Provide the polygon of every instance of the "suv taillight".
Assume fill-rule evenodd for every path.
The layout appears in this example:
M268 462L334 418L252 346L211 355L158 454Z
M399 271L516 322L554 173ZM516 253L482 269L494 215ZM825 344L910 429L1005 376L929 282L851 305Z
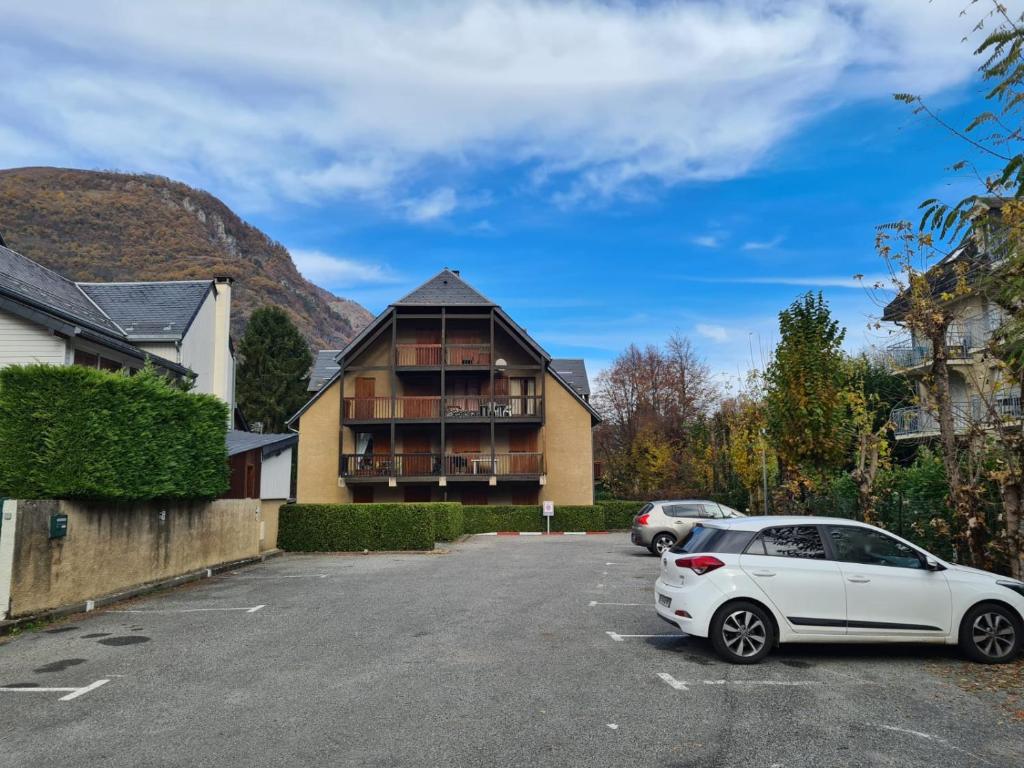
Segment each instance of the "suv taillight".
M649 513L645 513L637 516L636 522L638 525L643 526L647 525L650 515Z
M675 566L682 568L690 568L696 575L702 575L726 565L716 557L704 555L698 555L700 556L684 557L675 560Z

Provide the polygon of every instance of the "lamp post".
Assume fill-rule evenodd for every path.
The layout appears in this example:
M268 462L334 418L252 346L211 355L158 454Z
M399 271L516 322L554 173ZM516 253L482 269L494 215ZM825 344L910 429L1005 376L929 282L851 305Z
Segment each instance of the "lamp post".
M761 444L762 464L764 503L764 514L768 515L768 481L766 455L766 431L763 427L761 430Z

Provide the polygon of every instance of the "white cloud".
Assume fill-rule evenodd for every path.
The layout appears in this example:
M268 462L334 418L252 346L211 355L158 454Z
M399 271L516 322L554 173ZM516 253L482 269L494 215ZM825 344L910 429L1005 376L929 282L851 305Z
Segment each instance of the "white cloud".
M720 325L700 323L696 325L696 331L701 336L719 342L726 342L729 338L729 334L726 328Z
M790 0L766 6L753 0L694 3L557 2L553 0L408 0L402 3L259 0L243 3L125 3L115 0L7 4L0 39L3 61L0 164L35 162L160 172L265 204L285 198L314 202L328 196L354 196L407 215L407 200L436 194L428 180L443 172L452 194L480 168L516 167L554 199L577 201L635 194L639 186L734 178L762 163L771 149L811 118L836 106L905 89L927 94L965 81L975 71L969 47L958 42L972 23L957 16L963 0Z
M447 216L455 210L457 205L457 197L455 191L449 187L443 187L422 198L407 200L403 202L407 217L410 221L418 223L429 222Z
M883 287L891 285L891 275L873 275L858 279L852 276L829 276L809 277L787 276L718 277L686 277L681 279L694 282L734 284L765 285L779 285L800 286L812 288L850 288L869 289L880 283Z
M331 255L320 250L291 249L290 253L300 273L308 279L316 283L334 286L361 284L389 284L399 282L399 278L383 265L368 263Z
M742 246L742 250L748 251L771 250L775 249L782 243L784 238L780 235L766 241L757 241L753 240L745 242Z
M696 245L706 248L718 248L721 244L720 238L715 235L703 235L692 238L692 242Z

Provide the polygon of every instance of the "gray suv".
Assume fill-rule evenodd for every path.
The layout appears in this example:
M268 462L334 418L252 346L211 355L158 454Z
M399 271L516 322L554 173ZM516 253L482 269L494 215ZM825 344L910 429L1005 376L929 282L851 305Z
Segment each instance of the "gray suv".
M703 519L725 519L745 516L741 512L713 501L705 500L664 500L651 502L644 506L634 519L631 534L632 543L646 548L654 554L660 555L684 539L696 522Z

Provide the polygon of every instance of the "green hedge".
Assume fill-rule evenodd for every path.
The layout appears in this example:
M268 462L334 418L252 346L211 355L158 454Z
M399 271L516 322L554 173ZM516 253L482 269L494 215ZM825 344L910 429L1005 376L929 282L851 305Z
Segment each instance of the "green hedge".
M439 502L437 503L424 504L420 506L429 506L433 515L434 534L437 541L453 541L461 536L464 531L464 509L461 503L455 502Z
M475 506L463 506L465 519L464 532L469 534L502 531L536 532L546 530L546 523L540 506L528 505L487 505ZM599 506L556 506L554 515L551 520L551 531L607 530L603 508Z
M609 530L619 530L631 528L635 516L647 502L641 501L609 500L597 502L604 510L606 523Z
M225 436L228 419L227 405L211 395L188 393L148 368L132 376L75 366L11 366L0 371L0 496L19 498L57 498L126 501L160 498L173 499L215 498L228 490L228 469Z
M310 551L314 552L380 550L431 550L435 541L435 512L432 504L395 503L391 504L289 504L281 508L279 518L278 546L287 551Z

